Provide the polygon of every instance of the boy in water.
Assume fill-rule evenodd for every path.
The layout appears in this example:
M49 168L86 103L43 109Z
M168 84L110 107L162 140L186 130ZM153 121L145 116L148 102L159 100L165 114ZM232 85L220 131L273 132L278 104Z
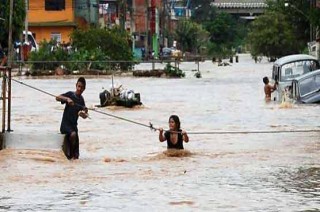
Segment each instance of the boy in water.
M79 141L77 123L79 116L85 119L88 117L88 110L85 106L85 102L82 94L86 86L86 82L84 77L80 77L76 84L76 91L74 92L70 91L66 93L60 95L56 97L56 100L61 102L61 104L66 104L63 115L60 130L61 133L66 135L64 143L63 150L65 154L68 159L79 159Z
M269 80L268 77L264 77L263 80L263 81L265 85L264 87L265 97L266 100L269 101L271 100L271 93L275 91L277 87L277 83L278 85L277 81L273 86L269 84Z

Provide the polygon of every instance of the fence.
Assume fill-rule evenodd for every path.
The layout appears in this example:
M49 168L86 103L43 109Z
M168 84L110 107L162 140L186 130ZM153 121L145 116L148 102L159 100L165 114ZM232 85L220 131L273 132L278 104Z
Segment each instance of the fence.
M15 66L18 68L18 72L21 74L24 72L28 74L41 75L60 74L56 72L62 71L62 74L91 74L95 75L104 74L111 74L117 71L125 72L130 71L135 72L133 71L141 70L148 71L163 70L167 64L172 64L170 65L178 69L181 67L184 67L185 71L195 71L199 72L200 66L200 60L192 61L168 60L150 60L146 61L14 61Z

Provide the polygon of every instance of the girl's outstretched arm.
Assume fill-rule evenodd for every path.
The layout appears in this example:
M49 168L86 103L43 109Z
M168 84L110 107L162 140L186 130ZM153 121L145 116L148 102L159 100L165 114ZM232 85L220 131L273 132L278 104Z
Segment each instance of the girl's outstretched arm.
M186 131L182 130L182 132L181 132L183 140L187 143L188 141L189 143L189 138Z
M162 142L166 140L165 136L163 134L163 128L159 128L159 141Z

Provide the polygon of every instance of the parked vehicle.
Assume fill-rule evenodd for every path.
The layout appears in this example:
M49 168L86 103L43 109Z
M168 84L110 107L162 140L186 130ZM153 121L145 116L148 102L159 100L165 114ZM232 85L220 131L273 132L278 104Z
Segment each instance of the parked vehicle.
M26 33L27 32L23 31L23 36L22 41L18 40L14 42L15 54L15 58L18 60L20 60L22 56L24 60L27 60L28 56L30 52L37 51L39 50L39 46L36 41L32 33L33 32L28 31L27 36L28 34L28 41L26 44L25 39ZM23 47L23 55L21 55L21 50Z
M290 98L292 98L294 102L307 103L320 103L320 70L315 70L317 71L314 71L296 78L292 81L292 85L290 88Z
M292 84L292 80L296 78L304 75L320 68L319 61L314 57L309 55L301 54L291 55L280 58L276 60L273 66L272 73L272 79L277 82L278 82L278 86L276 91L272 94L272 98L276 101L280 101L284 98L284 93L288 91L289 88Z
M28 42L31 44L32 48L31 46L31 51L38 51L39 49L39 47L36 41L36 40L33 35L32 32L28 31ZM24 37L26 33L25 31L24 31L23 32Z
M183 55L182 54L181 50L179 50L174 47L168 48L169 47L164 47L162 50L162 51L160 55L160 59L164 60L165 59L169 59L182 58Z

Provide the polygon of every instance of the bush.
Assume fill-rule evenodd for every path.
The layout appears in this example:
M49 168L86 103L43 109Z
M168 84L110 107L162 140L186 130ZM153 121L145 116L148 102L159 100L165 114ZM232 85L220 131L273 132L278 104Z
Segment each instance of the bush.
M76 30L71 34L72 46L73 50L57 45L56 41L52 40L48 42L44 40L40 45L40 49L36 52L32 52L30 58L31 61L37 61L32 63L32 70L54 70L58 67L66 68L69 70L89 71L90 69L101 70L119 70L124 71L131 70L134 64L132 52L129 43L129 37L127 33L117 28L109 29L92 28L87 30ZM113 62L107 62L111 60Z
M30 61L34 61L30 64L32 64L32 70L54 70L58 67L64 64L61 63L56 61L68 61L69 59L69 54L61 47L57 47L57 44L55 40L52 40L48 42L44 40L44 41L40 43L40 47L39 51L33 52L31 52L30 57Z
M165 72L167 76L174 77L178 77L180 78L185 77L185 73L180 69L177 67L172 66L170 63L167 63L166 67L164 68L164 72Z
M125 61L133 61L133 56L131 48L129 41L130 36L124 31L116 27L111 29L91 28L88 30L75 30L71 35L72 42L74 47L78 49L78 51L82 52L86 52L92 55L114 61L119 61L119 63L110 63L109 68L113 70L123 70L121 71L129 70L133 67L131 62L122 62ZM99 54L93 54L94 52Z

